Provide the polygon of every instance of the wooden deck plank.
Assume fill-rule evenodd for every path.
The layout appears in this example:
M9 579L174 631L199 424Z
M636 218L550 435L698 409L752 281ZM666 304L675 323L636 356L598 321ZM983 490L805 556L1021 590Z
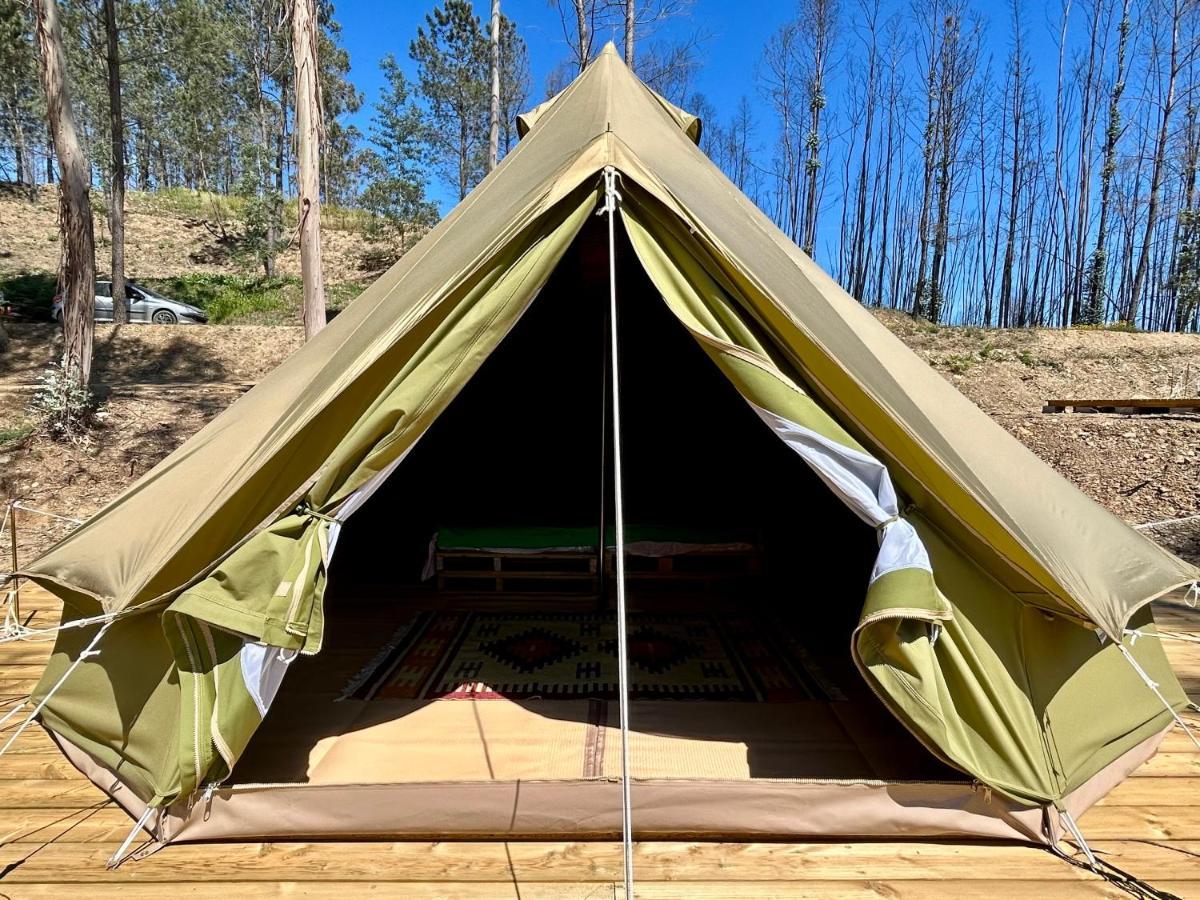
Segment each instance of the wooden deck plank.
M455 881L536 883L546 881L612 881L621 877L621 846L614 842L374 842L180 844L104 874L108 881L166 882L212 878L240 881L313 880L434 882ZM922 842L820 843L703 843L649 842L635 847L635 869L643 881L724 881L859 880L867 876L886 880L1001 879L1019 867L1025 877L1057 882L1092 880L1090 872L1066 864L1041 848L996 843L946 843ZM8 868L7 882L87 883L95 879L119 843L74 844L53 842L42 845L10 845L0 848L0 868ZM1153 863L1160 877L1187 881L1200 874L1188 855L1145 843L1111 842L1101 851L1128 864Z
M172 883L171 897L212 897L216 887L222 900L305 897L314 900L340 900L352 896L414 900L505 900L612 900L623 897L623 889L614 882L548 882L529 884L454 882L422 883L303 882L283 881L273 883L200 881ZM765 883L722 882L689 882L685 887L673 882L637 882L635 895L642 900L680 900L681 896L698 900L779 900L783 898L823 900L876 897L892 900L926 900L952 898L992 900L1001 895L1007 900L1045 900L1048 883L1029 879L1010 879L987 881L934 880L901 882L883 882L864 879L853 881L788 880ZM97 882L88 886L88 897L97 900L161 900L163 887L159 884ZM1074 900L1078 898L1125 898L1130 896L1103 882L1054 883L1055 900ZM27 884L4 889L11 898L62 898L62 884ZM1163 888L1185 897L1185 886L1164 884Z
M1200 398L1110 398L1086 399L1049 399L1045 401L1045 405L1059 407L1111 407L1134 408L1144 407L1165 408L1200 408Z
M247 897L445 897L537 899L620 896L620 844L605 842L480 842L264 843L176 845L108 873L104 862L130 829L130 818L70 766L39 727L29 729L0 762L0 893L7 897L56 898L73 891L92 897L220 896L225 900ZM1095 876L1036 847L968 842L828 842L784 843L651 842L637 845L638 897L655 898L878 897L1025 897L1127 896ZM1200 754L1180 729L1168 734L1158 755L1083 817L1080 824L1100 857L1179 896L1200 896ZM34 687L52 644L0 644L0 698L19 695ZM1200 697L1200 645L1166 640L1163 647L1193 700ZM1200 635L1200 611L1169 603L1158 617L1161 628ZM28 588L22 606L37 624L57 623L59 606L36 588ZM1200 726L1200 715L1185 716Z

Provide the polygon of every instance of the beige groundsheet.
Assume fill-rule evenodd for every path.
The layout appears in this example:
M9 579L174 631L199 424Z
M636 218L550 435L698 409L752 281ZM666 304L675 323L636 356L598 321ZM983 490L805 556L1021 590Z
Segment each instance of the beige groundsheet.
M619 777L620 742L616 704L600 700L488 700L317 702L304 717L288 717L269 722L259 744L235 774L235 782L286 781L322 785L376 783L560 780ZM636 701L631 704L631 761L633 777L649 779L846 779L914 777L926 761L913 758L920 748L897 753L911 742L897 741L891 722L880 722L868 709L851 702L748 703L725 701Z

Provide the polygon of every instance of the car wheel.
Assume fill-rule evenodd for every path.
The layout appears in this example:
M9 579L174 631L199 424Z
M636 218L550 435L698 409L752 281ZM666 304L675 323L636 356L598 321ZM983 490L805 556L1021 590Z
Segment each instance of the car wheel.
M172 311L165 309L161 309L154 312L152 316L152 320L153 324L166 325L176 324L178 320L177 316Z

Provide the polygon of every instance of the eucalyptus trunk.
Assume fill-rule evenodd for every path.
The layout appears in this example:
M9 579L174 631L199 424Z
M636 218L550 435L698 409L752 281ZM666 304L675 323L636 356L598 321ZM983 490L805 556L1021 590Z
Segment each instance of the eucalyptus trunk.
M80 143L71 104L66 60L56 0L35 0L36 36L40 52L41 79L46 99L47 117L60 173L60 237L62 250L59 279L63 302L64 351L63 368L67 378L79 389L86 391L90 383L94 329L95 260L93 225L90 204L90 166Z
M129 320L125 281L124 224L126 177L124 120L123 119L118 30L116 20L116 0L104 0L109 110L112 165L109 210L109 225L111 237L111 287L114 325L126 324Z
M298 167L298 201L299 233L303 295L302 315L306 341L310 339L326 325L326 318L321 249L320 149L321 143L321 113L314 0L294 0L292 31L295 78L295 126L297 137Z

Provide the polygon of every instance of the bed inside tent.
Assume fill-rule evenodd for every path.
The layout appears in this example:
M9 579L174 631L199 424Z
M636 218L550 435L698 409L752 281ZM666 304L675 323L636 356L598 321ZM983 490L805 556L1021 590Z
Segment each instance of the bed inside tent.
M390 833L419 835L608 836L620 833L620 774L612 549L599 553L602 506L611 548L613 458L606 381L608 246L601 219L584 228L525 315L403 461L340 530L325 597L326 639L320 654L298 659L228 784L237 792L263 785L324 792L331 802L379 805ZM630 756L635 830L639 835L921 832L920 817L905 806L969 807L974 799L969 778L936 759L880 702L853 664L849 647L877 550L877 537L757 416L667 307L622 233L617 244L622 437L629 604ZM354 785L373 785L370 798L344 792Z

